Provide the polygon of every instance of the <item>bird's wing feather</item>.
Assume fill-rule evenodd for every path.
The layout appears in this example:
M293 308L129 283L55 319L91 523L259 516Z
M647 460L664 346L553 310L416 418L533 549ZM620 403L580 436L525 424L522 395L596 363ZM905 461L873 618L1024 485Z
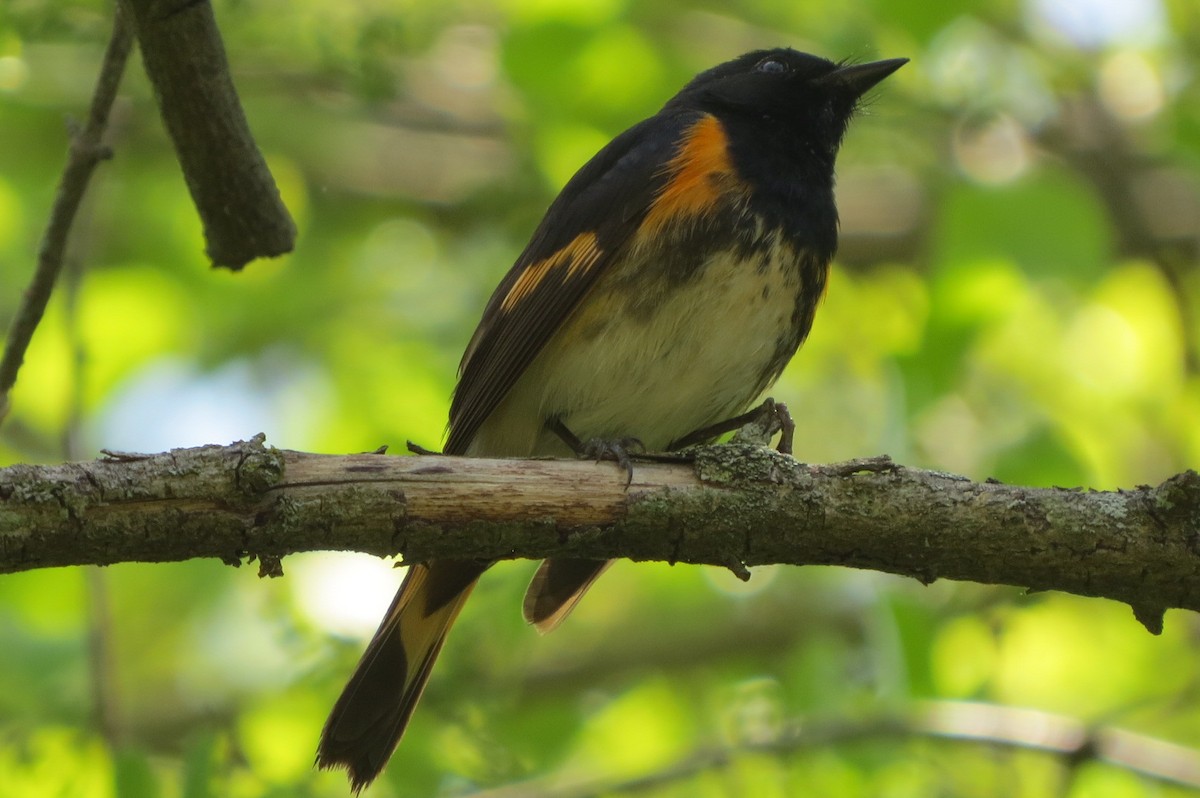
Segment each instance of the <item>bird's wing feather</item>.
M602 273L621 256L622 250L641 225L671 176L663 167L669 163L698 115L692 112L652 118L627 130L604 148L571 179L553 203L529 243L491 297L460 366L460 377L451 404L446 454L464 454L476 432Z

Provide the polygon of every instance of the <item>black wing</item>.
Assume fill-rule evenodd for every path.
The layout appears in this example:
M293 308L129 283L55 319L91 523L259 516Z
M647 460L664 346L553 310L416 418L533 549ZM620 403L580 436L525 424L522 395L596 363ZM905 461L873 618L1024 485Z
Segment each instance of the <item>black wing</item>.
M448 454L463 454L480 427L599 277L621 254L625 244L640 225L666 177L663 167L668 163L695 114L685 113L651 117L619 135L577 172L554 201L527 246L493 294L460 365L460 377L451 402L448 439L444 451Z

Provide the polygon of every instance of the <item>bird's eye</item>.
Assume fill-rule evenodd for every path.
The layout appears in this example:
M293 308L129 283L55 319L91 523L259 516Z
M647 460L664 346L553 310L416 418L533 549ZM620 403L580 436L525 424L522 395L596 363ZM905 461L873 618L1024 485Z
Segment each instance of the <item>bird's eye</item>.
M789 71L788 67L783 61L773 58L768 58L758 63L755 68L757 72L766 73L783 73Z

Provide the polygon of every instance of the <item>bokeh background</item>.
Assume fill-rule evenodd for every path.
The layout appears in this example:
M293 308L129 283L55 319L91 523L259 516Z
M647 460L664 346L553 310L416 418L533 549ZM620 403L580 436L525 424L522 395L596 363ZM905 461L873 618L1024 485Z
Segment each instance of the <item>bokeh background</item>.
M69 273L37 335L0 434L0 465L96 457L100 448L147 451L243 439L263 430L275 446L335 453L440 443L457 362L485 301L560 186L600 145L654 110L695 72L747 50L785 44L840 60L906 56L914 61L880 86L851 129L838 163L843 245L812 338L773 391L797 416L797 455L814 463L886 452L903 463L1023 484L1112 488L1157 482L1200 461L1200 6L1193 0L790 1L480 0L217 0L216 9L248 116L301 230L295 254L232 274L207 268L199 226L137 60L130 63L109 136L117 157L100 168L76 228ZM1195 790L1141 773L1200 757L1200 617L1173 610L1160 637L1150 636L1121 604L967 584L922 585L873 573L819 568L758 568L748 585L717 569L619 563L561 630L542 639L521 624L518 608L531 563L504 563L489 573L458 624L404 742L371 796L467 795L508 785L506 795L783 796L1176 796ZM316 554L286 559L282 580L210 562L45 571L0 577L0 796L345 796L343 777L310 769L320 725L401 575L365 555ZM65 118L83 117L111 20L111 2L9 0L0 6L0 322L6 323L28 278L66 150ZM1011 740L1052 742L1055 722L1169 742L1132 749L1130 767L1014 746ZM930 708L959 712L966 726L1003 729L1010 743L944 740L902 721ZM750 750L785 736L777 751Z

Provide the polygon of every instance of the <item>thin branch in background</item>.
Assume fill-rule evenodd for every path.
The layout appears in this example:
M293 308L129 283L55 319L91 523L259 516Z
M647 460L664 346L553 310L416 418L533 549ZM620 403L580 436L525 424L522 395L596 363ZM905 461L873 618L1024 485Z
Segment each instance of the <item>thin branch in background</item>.
M37 268L9 327L3 355L0 359L0 424L10 410L10 395L34 332L41 320L63 266L66 248L72 226L93 171L100 162L111 157L111 150L101 143L108 119L133 42L133 32L118 7L89 111L87 122L83 129L72 133L67 160L39 251Z
M96 728L114 754L122 748L124 735L115 667L113 626L107 573L100 567L89 566L82 569L87 599L87 642L92 712ZM62 435L62 455L66 461L75 461L84 457L83 434L85 373L87 364L87 351L79 320L79 296L84 270L80 242L87 227L88 214L86 205L79 215L66 260L62 282L66 334L71 355L69 365L68 409Z
M1112 726L1094 726L1072 717L1043 711L968 702L945 701L926 703L913 721L913 732L928 736L1049 752L1064 756L1074 771L1087 762L1102 762L1156 781L1200 789L1200 750Z
M1200 751L1114 727L1092 727L1076 718L1048 712L980 703L945 701L921 702L910 715L877 717L859 721L797 722L769 739L710 748L652 773L620 781L601 781L566 772L471 794L471 798L598 798L610 795L631 795L725 769L744 756L759 755L794 756L835 746L879 740L930 738L985 744L998 748L1035 750L1059 756L1074 773L1085 762L1102 762L1160 783L1200 788Z
M88 637L87 641L92 709L96 726L111 751L115 753L122 748L124 739L124 727L121 717L113 644L114 638L108 577L101 567L89 566L83 569L88 607Z
M64 269L62 289L64 325L69 353L68 367L67 410L61 434L61 453L67 463L86 458L83 441L84 391L87 352L79 321L79 297L83 275L83 260L76 254L69 254ZM88 225L80 223L76 225L75 245L70 248L77 253L80 231Z

